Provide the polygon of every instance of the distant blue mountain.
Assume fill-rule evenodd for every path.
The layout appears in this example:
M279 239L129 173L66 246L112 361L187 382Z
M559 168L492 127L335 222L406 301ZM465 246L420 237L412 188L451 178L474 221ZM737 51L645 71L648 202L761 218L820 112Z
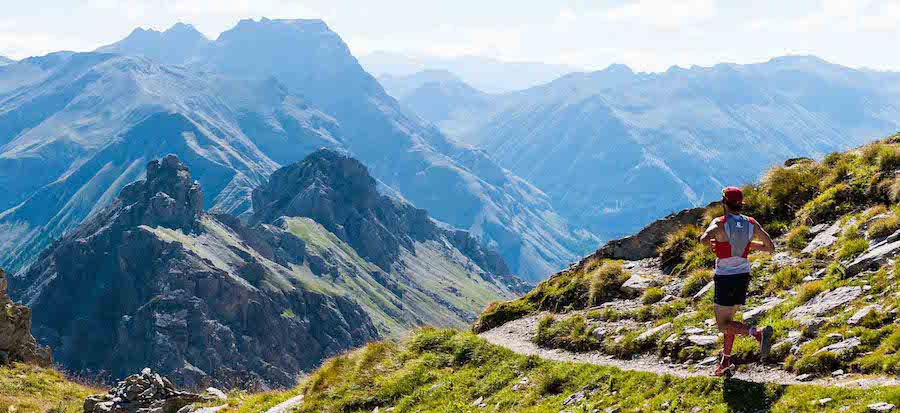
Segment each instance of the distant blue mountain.
M852 147L900 130L900 74L847 68L810 56L786 56L751 65L722 64L711 67L672 68L664 73L636 73L622 65L614 65L602 71L570 74L543 85L518 92L489 96L489 105L480 100L477 112L465 106L454 108L455 98L446 98L451 112L465 115L437 121L453 137L481 147L504 167L525 178L551 197L554 209L577 226L584 226L604 238L632 233L644 225L671 212L717 200L722 186L753 182L770 166L795 156L818 156ZM426 109L407 102L416 113L441 104L426 100Z
M379 77L387 76L404 77L425 71L446 71L452 73L466 83L479 90L489 93L503 93L525 89L546 83L566 74L581 70L572 66L535 62L511 62L476 56L444 57L429 56L425 57L417 57L391 52L377 51L360 57L360 62L367 71Z

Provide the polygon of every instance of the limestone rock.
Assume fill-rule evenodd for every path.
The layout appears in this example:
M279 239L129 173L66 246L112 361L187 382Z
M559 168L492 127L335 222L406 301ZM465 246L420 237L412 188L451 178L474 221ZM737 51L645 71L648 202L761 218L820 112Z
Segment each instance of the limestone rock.
M842 228L840 221L839 221L832 224L822 231L816 234L810 242L800 253L809 254L820 248L827 248L834 244L837 240L837 236Z
M876 305L869 305L860 309L856 312L848 319L847 324L853 326L858 324L867 316L874 310L876 309Z
M785 300L775 297L771 297L758 306L747 310L743 312L743 316L744 322L751 324L755 324L758 320L764 316L766 312L770 310Z
M857 337L854 337L822 348L816 351L813 355L816 355L825 352L831 352L840 355L852 350L857 347L861 344L861 340Z
M867 405L868 411L873 412L879 413L884 412L888 412L892 411L895 407L895 405L884 402L880 402Z
M882 265L886 264L890 259L900 254L900 229L883 240L875 244L870 246L867 252L855 259L847 265L847 275L855 275L863 271L870 269L876 269Z
M2 269L0 269L0 354L0 364L5 364L11 361L31 363L43 366L48 366L52 364L49 348L39 347L31 332L31 310L27 307L13 302L6 292L8 282Z
M858 298L862 293L862 289L858 286L847 286L825 291L824 291L805 304L790 311L788 315L795 320L800 321L825 314Z
M636 339L639 342L645 341L650 339L654 337L663 331L671 327L671 323L667 322L656 327L650 329L640 334Z
M701 299L706 293L713 289L714 285L714 281L711 281L705 285L700 291L695 294L692 298L693 301L697 301Z
M635 295L639 295L645 290L650 287L653 281L651 278L638 274L634 274L620 287L624 292L629 293Z
M172 386L170 382L157 374L152 374L149 369L145 369L139 374L132 375L121 381L106 394L88 396L83 405L84 413L142 413L146 412L159 413L174 413L191 404L213 401L215 397L206 397L192 393L179 391Z
M718 336L712 335L688 335L688 341L694 345L702 347L711 347L715 345L718 341Z

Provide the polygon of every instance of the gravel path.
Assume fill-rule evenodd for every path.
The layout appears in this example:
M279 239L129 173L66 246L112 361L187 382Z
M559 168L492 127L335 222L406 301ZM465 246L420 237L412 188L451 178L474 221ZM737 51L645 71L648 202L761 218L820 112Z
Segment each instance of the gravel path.
M290 409L300 405L303 399L303 395L299 395L294 397L279 404L266 411L266 413L287 413Z
M645 355L631 360L622 360L597 352L575 353L560 349L549 349L541 348L531 342L539 320L545 314L537 314L512 321L501 326L478 335L493 344L505 347L519 354L528 355L536 355L544 359L610 366L625 370L649 372L657 374L668 374L678 377L711 376L713 367L690 366L674 363L665 363L658 357ZM865 388L900 384L896 377L854 375L838 378L817 378L803 383L793 374L776 367L751 364L745 366L734 375L735 379L759 383L776 383L785 385L800 384L810 384L822 386L853 387Z

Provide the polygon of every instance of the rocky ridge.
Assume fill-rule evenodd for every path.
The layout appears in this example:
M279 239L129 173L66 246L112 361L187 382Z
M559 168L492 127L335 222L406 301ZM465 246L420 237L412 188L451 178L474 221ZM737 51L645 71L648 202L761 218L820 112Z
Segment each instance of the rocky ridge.
M281 169L254 196L256 214L248 225L232 215L203 213L203 192L184 163L173 155L147 163L146 179L127 185L113 202L50 246L23 276L12 279L18 298L35 309L35 337L55 350L59 362L66 368L86 375L116 378L147 365L185 387L261 388L293 385L297 374L318 364L322 359L378 338L396 335L418 325L458 326L471 321L489 300L512 297L524 287L497 255L485 250L465 232L438 227L422 210L378 194L366 168L356 161L324 149L311 155L302 163Z

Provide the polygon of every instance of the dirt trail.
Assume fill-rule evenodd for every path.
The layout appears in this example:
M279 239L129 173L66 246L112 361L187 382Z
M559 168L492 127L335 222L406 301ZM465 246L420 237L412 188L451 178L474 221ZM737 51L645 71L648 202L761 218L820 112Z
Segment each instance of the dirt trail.
M560 349L549 349L541 348L531 342L539 320L545 314L538 314L515 320L478 335L493 344L505 347L519 354L528 355L536 355L544 359L610 366L625 370L649 372L662 375L667 374L678 377L710 376L713 366L693 366L674 363L666 363L656 356L643 356L630 360L620 360L598 352L575 353ZM756 363L742 366L741 370L734 375L735 379L759 383L774 383L786 385L805 384L825 386L867 388L878 386L900 385L900 381L894 377L882 376L854 375L838 378L818 378L808 381L802 382L793 374L773 366L763 366Z

